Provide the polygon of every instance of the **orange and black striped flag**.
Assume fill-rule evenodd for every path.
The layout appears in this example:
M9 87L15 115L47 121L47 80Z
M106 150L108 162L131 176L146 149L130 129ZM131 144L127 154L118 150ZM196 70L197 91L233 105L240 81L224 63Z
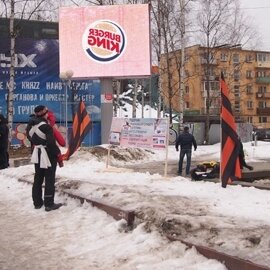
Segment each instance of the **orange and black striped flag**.
M89 114L87 113L85 105L83 101L80 101L77 111L74 117L73 122L72 133L70 137L69 144L67 152L63 155L63 160L68 160L73 153L80 147L81 143L91 128L91 120Z
M220 167L222 187L226 188L227 184L238 178L241 178L241 172L239 158L239 151L240 147L238 135L236 129L236 125L234 117L232 112L231 103L229 99L228 88L225 82L224 77L222 72L221 74L221 134L221 158Z

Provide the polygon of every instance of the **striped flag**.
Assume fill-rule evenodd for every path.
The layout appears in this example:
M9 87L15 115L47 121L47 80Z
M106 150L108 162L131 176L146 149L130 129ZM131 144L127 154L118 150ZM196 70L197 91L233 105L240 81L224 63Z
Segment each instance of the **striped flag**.
M228 88L225 82L224 77L222 72L221 74L221 132L222 130L221 139L221 163L220 161L221 177L222 187L226 188L227 184L238 178L241 178L241 172L239 158L239 152L240 146L234 117L232 111L231 104L228 93Z
M67 151L63 156L63 160L68 160L72 154L76 151L81 144L81 143L91 128L91 120L89 115L86 110L85 105L83 101L80 101L77 112L76 113L73 122L72 133L69 142L69 146Z

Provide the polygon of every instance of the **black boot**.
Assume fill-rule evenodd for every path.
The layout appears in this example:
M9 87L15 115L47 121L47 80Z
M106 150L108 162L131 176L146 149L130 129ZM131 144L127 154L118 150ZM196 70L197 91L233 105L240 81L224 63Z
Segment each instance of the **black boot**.
M64 204L61 203L57 203L59 204L54 204L50 206L45 207L45 211L49 211L56 210L62 206Z

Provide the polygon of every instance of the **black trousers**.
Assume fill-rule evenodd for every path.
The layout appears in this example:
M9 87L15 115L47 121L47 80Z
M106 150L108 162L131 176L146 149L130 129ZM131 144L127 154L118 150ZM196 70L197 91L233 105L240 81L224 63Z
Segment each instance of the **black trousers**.
M0 169L4 169L8 167L9 165L9 158L8 149L5 147L0 147Z
M40 206L44 204L46 206L44 207L50 206L54 204L55 186L55 176L57 164L57 159L50 159L51 164L52 166L46 169L42 168L40 168L40 164L35 164L35 172L34 181L32 189L32 197L34 205L35 206ZM43 202L42 193L42 186L45 179L44 200Z

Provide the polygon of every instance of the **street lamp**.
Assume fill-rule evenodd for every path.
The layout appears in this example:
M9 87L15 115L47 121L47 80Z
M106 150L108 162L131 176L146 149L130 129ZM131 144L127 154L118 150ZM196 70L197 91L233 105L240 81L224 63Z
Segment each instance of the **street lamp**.
M64 81L65 85L65 120L66 138L66 144L68 144L68 96L67 91L68 93L68 87L70 87L71 81L71 79L73 75L74 74L72 70L68 70L64 72L61 72L59 76L62 81Z

